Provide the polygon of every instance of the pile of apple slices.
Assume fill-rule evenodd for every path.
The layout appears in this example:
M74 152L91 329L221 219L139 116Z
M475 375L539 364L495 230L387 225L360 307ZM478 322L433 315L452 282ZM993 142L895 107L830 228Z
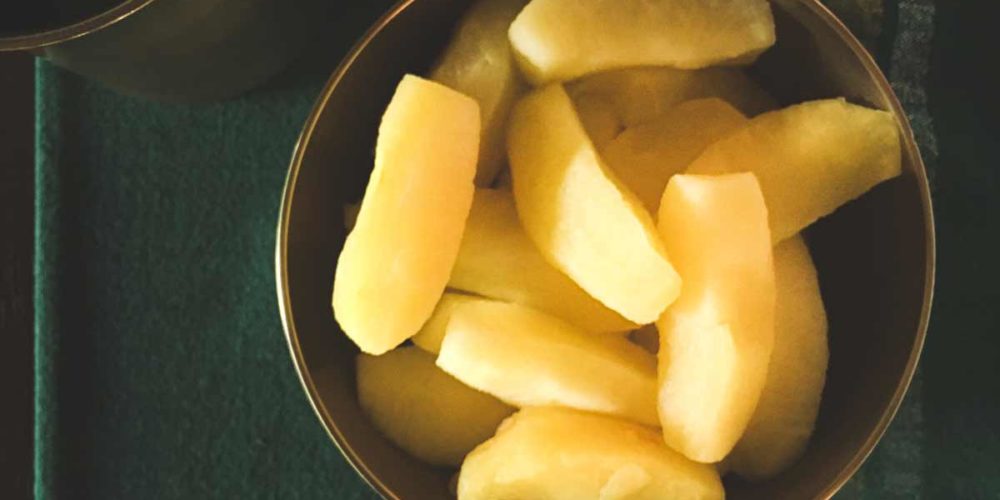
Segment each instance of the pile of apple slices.
M815 424L827 368L827 323L817 275L801 230L901 171L898 128L891 114L831 98L781 108L740 69L775 42L773 20L767 0L482 0L472 7L429 79L404 76L382 119L370 181L337 265L332 308L341 328L360 348L357 377L360 404L386 437L414 456L438 466L461 466L456 492L460 499L723 498L717 463L748 479L770 478L789 467L803 453Z

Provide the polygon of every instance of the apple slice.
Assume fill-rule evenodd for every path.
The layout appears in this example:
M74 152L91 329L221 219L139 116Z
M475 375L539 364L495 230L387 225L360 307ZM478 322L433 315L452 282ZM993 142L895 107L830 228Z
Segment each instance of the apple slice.
M486 394L467 387L438 368L432 355L414 347L404 347L379 356L360 354L357 359L357 382L360 405L376 427L392 442L410 454L433 465L459 465L467 453L492 435L501 421L513 412L513 408Z
M508 33L519 65L531 81L537 84L568 80L594 72L631 66L656 65L695 69L735 60L747 64L775 42L774 24L769 2L765 0L725 0L708 2L702 0L628 1L588 0L533 0L515 19Z
M463 303L473 301L486 301L490 300L478 296L459 293L447 292L444 293L430 318L416 335L411 339L415 345L432 354L436 354L440 351L440 347L446 332L447 326L453 312L457 306Z
M526 87L515 65L507 34L510 24L526 4L528 0L479 0L472 5L459 24L450 43L431 73L430 78L476 99L480 106L482 125L476 181L477 186L490 186L506 160L504 135L510 110L516 98Z
M682 102L689 100L716 97L726 101L746 115L752 116L778 108L775 100L762 89L741 70L736 68L708 68L700 70L681 70L664 67L638 67L603 72L585 77L568 84L568 91L576 103L586 99L599 99L609 102L623 127L632 127L660 116Z
M525 233L519 221L512 194L501 190L477 189L475 195L460 249L449 283L451 288L528 306L557 316L586 331L599 332L620 332L635 328L636 324L626 320L594 299L564 274L557 270L545 260Z
M553 84L530 94L517 104L511 118L508 134L508 149L517 211L527 234L547 260L567 275L592 296L627 319L640 324L652 323L680 292L680 280L668 259L651 217L640 202L601 160L582 126L571 101L561 85Z
M656 214L664 190L670 177L681 172L710 145L747 122L747 118L726 102L716 97L683 102L652 121L630 127L620 134L601 151L602 156L619 177L638 197L652 214Z
M730 455L733 471L747 479L765 479L776 475L798 460L804 451L814 429L824 385L829 355L827 340L827 321L816 272L807 247L801 236L793 236L774 248L776 296L775 339L766 383L755 413L743 436Z
M655 430L615 418L561 408L525 408L504 421L494 437L476 448L463 462L458 483L458 499L465 500L521 499L550 500L605 499L721 499L725 497L722 483L713 467L692 462L666 447Z
M437 360L437 365L464 383L518 407L557 405L620 416L651 425L657 424L655 396L656 386L656 358L619 335L593 334L582 331L555 317L518 305L499 302L466 302L454 307Z
M877 184L901 174L901 150L897 125L891 113L853 105L842 99L830 99L804 103L755 117L746 126L706 149L686 172L694 174L716 174L738 172L754 172L760 183L767 203L772 240L777 243L795 234L819 218L830 213L843 204L863 194Z
M708 463L720 461L731 451L749 422L765 383L774 337L775 289L771 242L763 196L754 175L745 173L717 176L675 175L667 185L659 210L659 229L684 281L682 294L657 323L660 334L658 404L665 442L692 460Z
M444 86L408 74L402 79L382 119L375 154L375 163L354 228L348 236L337 264L332 301L335 316L342 329L365 353L381 354L395 347L417 332L429 317L443 292L459 249L466 219L472 202L479 130L478 106L474 100Z

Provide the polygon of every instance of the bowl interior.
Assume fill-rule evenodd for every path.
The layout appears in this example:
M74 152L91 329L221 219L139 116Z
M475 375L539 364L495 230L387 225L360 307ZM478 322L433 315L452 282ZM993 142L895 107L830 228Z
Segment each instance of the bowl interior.
M809 228L807 235L818 269L830 321L830 367L816 432L804 457L788 471L768 482L752 484L726 479L730 498L805 498L829 496L851 475L873 446L899 404L919 354L928 311L933 262L933 237L926 177L906 121L885 80L860 52L860 46L813 0L775 0L774 5L779 41L752 69L752 75L784 104L825 97L844 96L852 101L895 112L902 128L904 176L882 185ZM448 482L455 471L431 468L405 455L381 437L361 413L356 397L354 359L358 351L340 331L330 311L330 296L336 259L343 243L342 204L359 199L371 169L378 122L398 81L406 72L423 73L441 50L468 0L413 0L399 5L332 79L306 128L293 165L282 211L278 257L279 293L292 353L311 401L328 431L361 474L385 497L436 498L448 496Z

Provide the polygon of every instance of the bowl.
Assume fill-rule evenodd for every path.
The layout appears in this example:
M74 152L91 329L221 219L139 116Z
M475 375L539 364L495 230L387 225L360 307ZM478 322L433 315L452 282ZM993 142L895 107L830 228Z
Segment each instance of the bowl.
M934 224L926 173L903 109L874 61L843 24L816 0L773 0L778 42L755 65L750 73L783 104L836 96L894 113L903 139L903 176L882 185L815 224L807 231L830 321L830 366L816 431L804 456L793 467L769 481L753 484L726 478L729 498L825 498L834 494L854 473L876 445L900 405L919 359L931 308L935 261ZM354 359L359 350L340 331L331 313L330 298L336 260L345 237L341 205L360 198L372 167L374 144L380 117L403 73L424 73L447 42L452 28L470 2L466 0L410 0L399 3L368 32L333 74L304 127L290 165L278 222L276 268L278 300L292 359L316 414L336 445L370 485L386 498L446 498L453 470L428 467L394 447L367 421L357 402Z
M232 97L257 86L281 70L293 59L301 55L313 33L320 31L317 21L328 13L323 0L203 0L196 2L180 0L40 0L21 3L16 9L0 8L0 51L29 50L63 67L125 93L168 101L201 102Z
M6 10L0 22L0 51L36 49L68 41L90 34L119 22L144 8L155 0L89 0L59 3L52 0L46 1L24 2L15 9Z

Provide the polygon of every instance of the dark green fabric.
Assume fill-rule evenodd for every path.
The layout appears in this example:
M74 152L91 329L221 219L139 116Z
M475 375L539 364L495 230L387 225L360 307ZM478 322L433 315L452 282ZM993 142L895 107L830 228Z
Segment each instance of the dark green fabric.
M313 60L298 62L266 87L237 100L209 105L169 105L118 95L44 62L37 65L36 412L36 497L45 498L369 498L373 495L330 442L309 406L290 361L277 311L273 262L277 210L291 151L302 125L331 69ZM331 20L325 47L317 47L337 61L390 1L380 0Z
M291 366L277 313L272 269L275 217L290 150L321 82L312 81L256 94L235 102L200 108L158 105L115 95L43 63L38 67L39 91L37 358L38 417L36 491L41 498L367 497L367 491L328 440L311 411Z
M205 106L164 105L116 95L41 62L38 67L37 355L36 492L40 498L364 498L372 496L324 434L307 403L291 365L278 320L273 277L273 243L278 201L292 144L326 75L301 65L265 88L235 101ZM863 469L842 491L841 498L1000 498L1000 322L998 290L984 280L997 277L999 188L993 152L996 144L984 107L973 96L994 91L976 59L989 56L988 28L972 10L974 2L918 0L829 0L880 58L908 111L933 174L940 256L935 312L921 370L892 428ZM340 55L371 19L357 16L336 26L343 34L328 49Z

